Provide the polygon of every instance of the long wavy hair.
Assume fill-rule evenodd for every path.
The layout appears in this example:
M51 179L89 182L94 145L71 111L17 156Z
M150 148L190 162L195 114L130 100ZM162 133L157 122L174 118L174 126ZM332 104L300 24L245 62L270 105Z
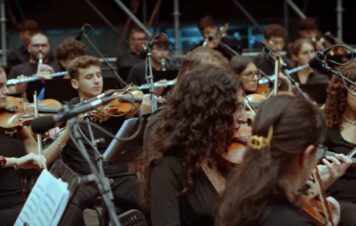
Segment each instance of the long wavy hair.
M339 129L341 125L342 117L346 108L347 104L346 100L348 91L345 86L350 85L343 82L339 77L333 76L331 80L327 89L327 99L325 105L325 113L327 125L330 128L335 128ZM356 61L350 64L339 68L340 72L345 76L351 80L355 82L356 80Z
M178 157L186 172L186 185L180 193L180 196L194 188L195 176L199 170L203 159L208 159L208 164L216 164L216 160L215 156L217 152L226 150L231 140L234 130L234 113L241 105L237 97L239 86L238 80L234 76L232 71L227 70L209 65L199 65L184 76L176 86L174 92L171 93L160 115L160 120L154 125L151 139L147 144L146 153L148 157L147 165L143 169L144 180L145 203L148 208L150 201L150 176L151 170L159 160L165 156L170 155Z
M217 222L219 226L240 226L259 225L269 213L272 202L277 199L285 197L283 190L283 183L280 176L283 171L287 168L291 161L309 145L313 144L316 145L322 143L325 137L325 121L321 112L313 105L300 97L285 95L271 97L264 103L257 113L253 126L253 134L266 137L271 126L273 126L273 134L270 146L260 150L248 149L241 165L233 170L229 176L226 188L220 200L217 217Z

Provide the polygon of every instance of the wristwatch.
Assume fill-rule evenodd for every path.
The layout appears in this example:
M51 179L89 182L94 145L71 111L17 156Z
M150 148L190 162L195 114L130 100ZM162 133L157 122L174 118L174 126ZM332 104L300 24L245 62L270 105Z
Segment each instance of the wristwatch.
M2 168L6 165L7 161L5 157L4 156L0 156L0 168Z

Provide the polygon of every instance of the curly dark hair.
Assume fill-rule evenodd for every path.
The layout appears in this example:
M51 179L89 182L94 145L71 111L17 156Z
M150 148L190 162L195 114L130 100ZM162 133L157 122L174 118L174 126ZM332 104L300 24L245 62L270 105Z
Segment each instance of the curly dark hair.
M161 113L161 118L154 126L151 139L147 144L146 152L148 156L147 165L143 168L145 199L146 205L149 206L150 202L150 174L152 169L159 160L168 155L177 156L185 167L186 171L186 179L187 185L181 192L181 194L188 192L194 187L194 178L199 169L203 159L208 159L208 164L215 165L217 160L215 159L217 152L226 150L232 138L234 130L234 113L241 105L237 97L237 93L239 89L239 83L232 71L220 68L210 65L199 65L182 78L182 79L176 86L174 92L171 93Z
M280 25L278 24L268 24L264 31L264 36L267 40L271 38L272 37L281 37L285 39L286 37L286 32L284 28Z
M331 80L327 89L327 98L325 106L325 111L327 126L330 128L334 128L339 129L341 125L342 117L347 105L346 101L347 93L348 92L342 79L334 75ZM338 70L345 76L351 80L355 82L356 80L356 61L350 64L339 68Z
M260 136L267 137L268 131L273 127L273 133L270 145L260 150L249 148L244 156L244 160L240 166L233 169L227 180L226 188L221 197L217 214L217 225L226 226L260 225L263 220L270 212L271 206L274 200L284 198L283 183L281 180L281 175L288 167L291 161L295 159L302 151L310 145L316 146L324 141L326 128L325 121L321 112L318 108L303 98L287 95L280 95L271 97L263 103L258 112L253 123L253 134Z
M66 39L61 43L58 46L56 50L56 55L57 61L70 59L74 59L76 57L80 56L85 55L86 51L86 49L85 45L81 42L76 40L76 39L72 37Z

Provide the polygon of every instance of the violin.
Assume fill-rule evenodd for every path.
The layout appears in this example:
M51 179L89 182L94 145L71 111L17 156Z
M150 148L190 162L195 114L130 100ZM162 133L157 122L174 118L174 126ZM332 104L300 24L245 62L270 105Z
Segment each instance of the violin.
M138 110L143 99L143 92L138 90L137 90L124 94L118 94L118 96L115 92L113 95L117 95L117 98L116 98L108 103L92 111L88 112L87 116L92 120L102 122L106 121L111 117L117 117L125 115L134 115L138 113Z
M301 206L302 211L310 218L316 226L334 226L334 225L328 203L326 199L325 189L322 186L320 175L317 166L312 174L311 180L313 188L318 192L315 193L311 192L297 196L297 200Z
M244 124L242 124L238 130L234 135L228 148L227 152L223 152L220 157L220 161L222 165L229 169L230 169L241 163L243 159L243 157L247 149L247 145L246 147L248 137L252 134L252 129L251 127Z
M9 96L6 98L7 104L6 108L2 109L0 113L0 128L8 132L15 131L17 128L29 125L31 121L35 118L35 110L33 104L25 102L23 98ZM58 100L48 99L47 100L43 100L39 102L38 108L39 112L45 113L49 114L58 112L61 108L61 104Z

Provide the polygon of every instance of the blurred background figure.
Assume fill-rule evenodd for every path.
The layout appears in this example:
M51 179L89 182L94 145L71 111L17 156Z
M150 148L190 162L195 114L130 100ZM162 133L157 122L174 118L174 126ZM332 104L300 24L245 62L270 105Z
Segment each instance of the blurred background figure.
M19 28L19 38L21 39L22 45L16 49L10 52L9 53L7 57L7 72L9 72L13 66L24 63L29 61L30 56L28 50L28 46L30 43L32 37L38 30L38 25L36 21L32 20L25 20L20 23Z

